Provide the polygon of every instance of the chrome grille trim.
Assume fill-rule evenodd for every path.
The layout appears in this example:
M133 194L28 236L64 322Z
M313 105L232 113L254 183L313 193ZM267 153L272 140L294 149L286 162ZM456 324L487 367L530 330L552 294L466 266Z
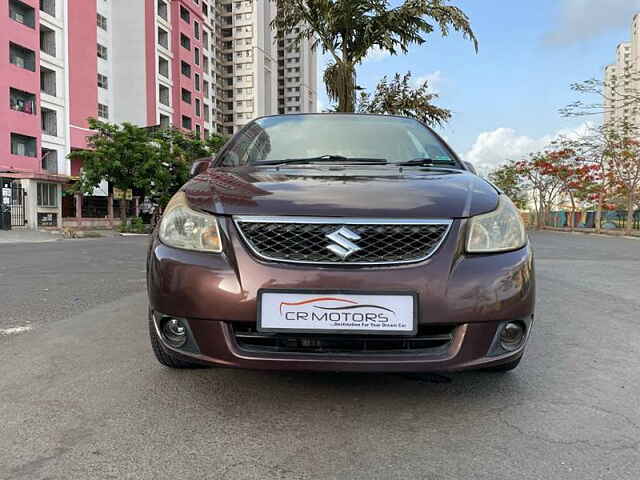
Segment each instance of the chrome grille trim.
M270 261L287 263L341 266L357 265L364 266L387 265L398 265L416 263L425 261L436 253L448 236L453 223L452 219L382 219L339 217L312 217L290 216L241 216L233 216L233 221L244 242L249 248L253 254L262 259ZM339 226L358 225L434 225L447 227L438 240L425 255L407 260L377 261L358 262L354 261L342 261L338 258L326 261L294 260L266 255L259 251L245 233L242 227L242 223L308 224L326 224Z

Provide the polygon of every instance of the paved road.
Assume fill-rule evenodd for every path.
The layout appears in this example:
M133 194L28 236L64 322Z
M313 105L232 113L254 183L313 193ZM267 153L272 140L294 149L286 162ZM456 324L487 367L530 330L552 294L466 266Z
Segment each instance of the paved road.
M352 478L357 479L592 479L637 480L640 476L640 287L640 241L546 233L533 236L538 265L539 298L537 324L525 362L512 374L465 373L451 376L448 383L437 383L438 377L390 375L277 373L227 370L172 371L159 366L152 357L145 331L145 298L142 281L145 239L83 240L0 248L0 320L6 327L30 320L33 330L0 337L0 479L163 479L167 478L274 479ZM50 287L46 302L37 294L31 307L24 289L38 292Z
M145 289L145 259L148 237L117 237L116 238L63 240L44 243L0 244L0 330L10 328L33 327L79 314L98 305L117 300Z

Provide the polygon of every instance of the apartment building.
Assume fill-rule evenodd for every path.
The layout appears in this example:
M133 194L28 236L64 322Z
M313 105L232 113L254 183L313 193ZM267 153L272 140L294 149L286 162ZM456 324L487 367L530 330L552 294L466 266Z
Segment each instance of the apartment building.
M604 122L611 124L621 124L623 121L640 128L640 111L631 99L640 97L640 14L636 14L633 18L631 36L632 41L620 43L616 48L616 62L606 66L604 72L604 92L605 96L604 109Z
M317 112L317 53L312 49L310 40L306 39L300 42L295 41L297 30L280 36L278 40L278 113L283 114Z
M0 175L3 185L0 208L11 217L13 226L56 227L61 225L62 185L68 183L72 168L66 156L73 149L87 148L86 137L89 132L87 118L96 115L98 90L96 53L97 37L96 23L86 20L96 18L97 3L83 0L8 0L0 3Z
M144 126L176 126L204 138L212 132L230 135L256 117L271 114L315 111L317 107L316 76L316 55L307 43L297 46L289 45L290 38L279 40L270 27L275 14L275 3L266 0L5 0L0 3L0 177L4 185L13 184L11 193L4 187L0 201L14 218L13 227L62 227L63 218L96 222L100 219L110 222L114 216L114 202L109 185L102 184L89 196L63 196L64 186L81 174L82 163L66 158L72 150L87 148L88 117L119 123L125 121Z
M216 83L218 106L217 112L218 132L229 135L241 128L252 119L259 116L277 113L277 63L276 36L269 26L275 15L275 8L273 2L256 0L224 0L216 2L217 13L215 34L218 72Z

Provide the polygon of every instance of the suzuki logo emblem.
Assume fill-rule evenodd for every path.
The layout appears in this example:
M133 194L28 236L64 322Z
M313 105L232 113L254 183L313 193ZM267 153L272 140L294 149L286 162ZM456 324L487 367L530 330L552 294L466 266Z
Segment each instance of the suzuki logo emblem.
M361 237L349 229L344 226L332 233L325 235L328 239L335 242L325 247L339 257L344 260L351 255L363 249L353 242L361 239Z

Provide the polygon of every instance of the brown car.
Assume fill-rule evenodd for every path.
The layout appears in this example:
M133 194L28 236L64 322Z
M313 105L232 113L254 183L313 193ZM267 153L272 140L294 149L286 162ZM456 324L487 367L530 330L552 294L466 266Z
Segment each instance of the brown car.
M416 120L401 117L345 114L306 114L263 117L251 122L229 141L214 161L196 164L193 178L172 198L154 235L148 259L149 326L153 350L160 363L177 369L212 364L223 366L264 369L371 371L448 371L481 368L506 371L518 366L532 328L535 290L533 256L519 212L504 194L471 171L433 131Z

